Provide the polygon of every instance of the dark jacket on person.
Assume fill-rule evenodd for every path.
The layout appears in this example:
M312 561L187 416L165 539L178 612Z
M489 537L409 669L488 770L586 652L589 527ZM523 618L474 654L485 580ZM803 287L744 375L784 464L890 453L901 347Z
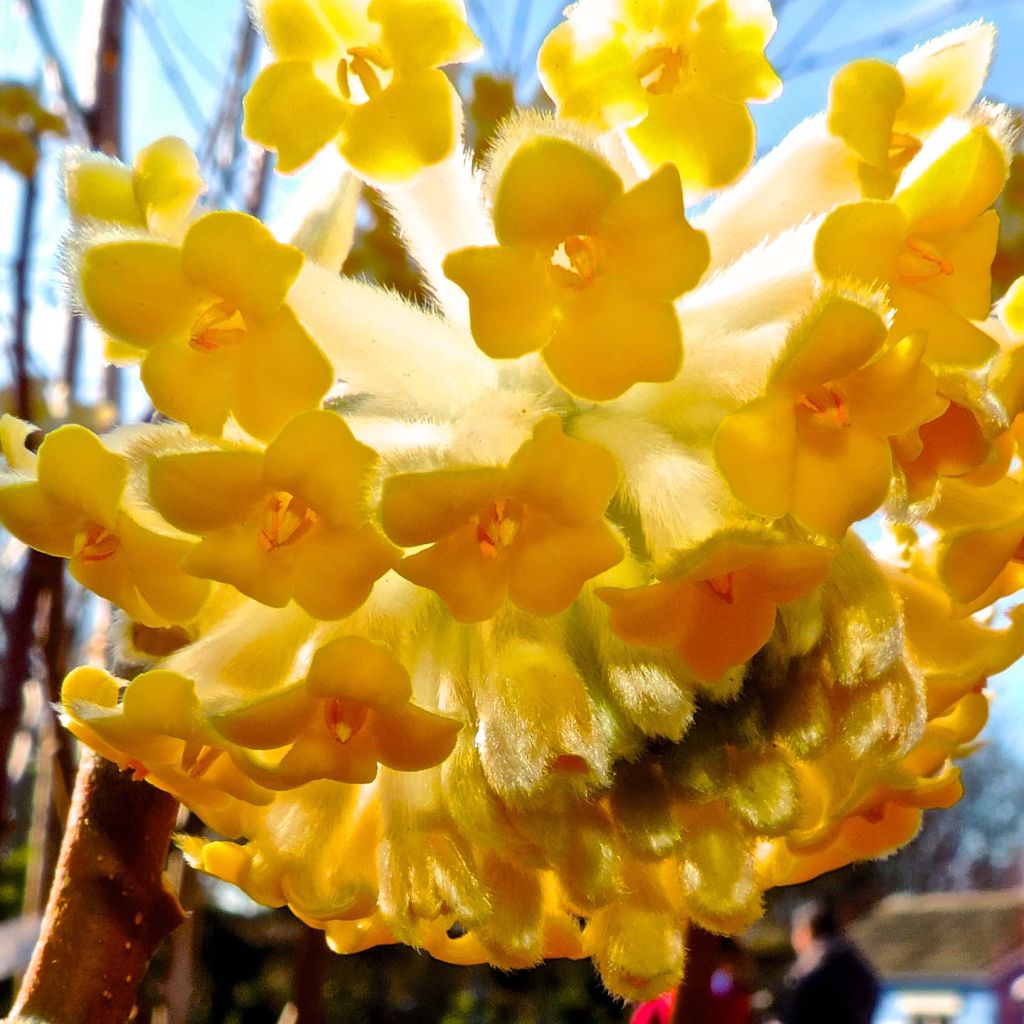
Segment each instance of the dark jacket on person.
M781 1017L782 1024L870 1024L879 996L879 982L873 970L860 953L848 940L839 936L819 939L800 957L787 974Z

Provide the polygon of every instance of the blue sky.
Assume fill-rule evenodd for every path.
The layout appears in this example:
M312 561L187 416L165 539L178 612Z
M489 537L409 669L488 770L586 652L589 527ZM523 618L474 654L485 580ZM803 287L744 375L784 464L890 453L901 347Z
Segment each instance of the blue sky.
M981 17L995 22L1001 36L986 92L991 98L1024 106L1024 76L1020 71L1024 40L1024 3L1017 0L785 0L780 7L780 28L768 51L785 81L784 94L775 103L755 108L761 151L773 146L795 123L824 106L829 79L838 65L853 57L872 55L891 59L933 35ZM243 11L239 0L132 0L127 42L128 84L126 95L127 148L131 153L160 135L177 134L196 145L216 109ZM505 0L477 0L469 3L482 38L498 43L497 65L521 67L524 79L520 97L526 99L536 86L531 70L537 44L558 15L560 4L542 0L520 6ZM60 284L57 268L47 254L55 251L62 229L62 215L55 173L44 188L31 341L43 364L56 355L56 342L63 337L63 315L59 311ZM0 78L35 79L41 72L35 43L13 0L0 0ZM82 23L90 4L83 0L42 0L59 46L78 82L87 81L86 53L78 41L90 38ZM0 315L9 316L9 272L19 199L19 185L12 175L0 169ZM1004 731L1024 722L1024 668L1014 668L1001 683L995 718ZM271 213L280 208L286 190L277 189ZM98 366L98 352L93 342L86 358ZM175 89L167 71L168 60L177 68ZM165 46L154 47L154 37L163 38Z

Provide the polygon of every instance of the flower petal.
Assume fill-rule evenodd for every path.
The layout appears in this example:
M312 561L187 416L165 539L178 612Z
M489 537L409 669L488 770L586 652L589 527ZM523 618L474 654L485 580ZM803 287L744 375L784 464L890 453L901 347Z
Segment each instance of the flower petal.
M80 425L68 424L57 429L44 438L38 452L37 477L43 493L52 501L81 512L92 522L113 530L128 475L128 462L122 455L109 451L95 434Z
M876 355L886 340L886 325L875 310L839 293L826 293L789 333L784 347L772 368L769 378L769 387L798 395L828 383L836 382L862 367Z
M1017 523L993 529L968 529L940 546L939 573L943 583L958 601L968 604L984 592L1006 566L1024 539L1024 525Z
M118 534L123 547L127 570L141 597L159 618L170 623L184 623L195 619L209 593L209 583L189 575L179 568L180 561L191 546L189 542L155 533L140 526L129 515L122 515L118 523Z
M453 719L410 704L394 715L372 713L367 725L373 732L378 760L382 764L396 771L416 772L437 765L446 759L453 749L463 724Z
M72 554L76 536L86 523L86 517L70 515L68 507L54 502L45 494L35 480L20 480L14 483L4 479L0 484L0 522L11 534L38 551L58 557L67 558Z
M472 61L482 54L482 46L467 23L465 8L461 0L371 0L368 9L369 17L381 25L381 45L393 62L397 73L403 75L448 64Z
M735 180L749 164L754 154L755 134L753 120L744 104L713 93L702 87L682 88L671 94L650 96L650 114L641 122L625 131L649 167L654 168L668 161L678 168L684 189L700 190L721 187Z
M898 117L898 128L918 136L935 128L947 117L965 114L980 93L989 69L995 41L994 25L978 20L927 42L901 57L896 65L906 85L906 98Z
M371 483L370 476L379 461L375 451L357 441L342 417L333 411L315 410L301 414L290 421L265 451L264 479L271 488L297 495L334 529L354 529L364 521L367 492Z
M702 7L697 16L697 30L691 41L693 72L714 93L739 101L750 99L765 102L775 99L782 90L782 83L763 52L775 32L777 23L768 0L748 0L740 4L732 0L714 0Z
M146 354L141 367L141 380L155 407L164 414L186 424L196 433L217 436L221 433L231 406L237 351L227 348L210 351L199 350L180 340L167 340L153 346Z
M461 106L454 88L442 71L430 69L403 77L396 77L386 89L363 104L353 106L339 136L338 147L342 155L356 173L374 183L388 185L407 181L425 167L441 162L452 153L461 123Z
M385 482L380 510L381 522L386 533L395 543L408 547L435 541L459 528L496 498L503 497L507 491L506 470L498 467L480 467L417 473L399 474L391 477Z
M594 231L600 219L623 191L621 179L605 161L594 153L566 140L547 136L535 136L519 146L503 171L494 200L493 214L496 237L502 245L535 247L547 258L567 238L574 235L587 235Z
M202 540L185 555L180 564L184 570L198 577L230 584L247 596L271 607L284 607L292 597L295 554L297 546L282 546L268 550L259 543L259 529L257 523L251 522L240 526L214 532Z
M493 358L515 358L539 349L548 343L556 329L558 318L555 287L551 279L549 261L531 247L468 247L449 254L444 260L444 273L469 296L471 329L474 339L482 351Z
M715 435L713 445L715 460L736 498L753 511L770 518L780 518L791 510L794 494L797 438L795 414L789 397L765 397L757 399L724 418Z
M604 514L618 486L618 470L613 457L598 445L565 436L559 416L547 416L535 426L532 437L517 451L508 464L507 490L510 495L535 508L542 510L558 522L570 525L581 525L599 520Z
M824 218L815 238L814 256L816 267L823 277L840 279L850 274L866 282L883 284L895 281L897 274L897 259L906 236L907 228L906 219L896 204L878 200L866 200L859 202L840 205Z
M618 38L588 39L570 19L556 26L544 40L537 58L538 75L545 92L555 101L561 119L585 123L602 133L640 120L648 111L648 97L633 70L633 57L624 43Z
M82 261L80 279L83 299L89 313L102 329L118 339L144 348L173 337L187 336L205 296L185 278L181 264L181 251L177 246L157 241L130 240L97 244L87 249Z
M896 192L893 200L904 212L911 233L944 234L951 233L968 225L995 201L1001 191L1009 173L1009 163L1005 152L988 128L979 125L972 128L907 185Z
M794 480L792 513L799 522L811 530L840 538L852 524L878 510L888 493L892 472L891 450L887 440L851 426L837 429L800 429Z
M336 136L344 124L348 111L348 106L316 76L311 65L306 61L285 61L267 66L257 76L243 102L244 112L243 130L246 138L278 154L277 169L284 173L295 171L306 163Z
M334 381L334 371L329 361L309 334L304 329L289 306L284 305L266 323L251 323L234 364L234 378L232 390L232 411L240 426L254 436L263 439L271 438L293 417L317 406Z
M999 216L994 210L987 210L970 224L951 236L944 237L936 246L952 270L948 273L940 273L928 278L914 282L914 288L939 300L960 316L975 320L985 320L990 313L992 288L991 267L996 254L999 231Z
M918 290L897 285L892 291L892 298L897 311L890 333L892 338L900 338L915 332L924 331L928 338L927 358L929 363L974 366L979 366L991 359L998 350L998 345L989 335L941 302Z
M665 165L613 203L600 224L599 234L611 247L611 273L616 274L637 296L656 301L673 300L695 286L707 268L710 258L707 236L691 227L686 221L681 187L678 172L673 165Z
M307 691L317 698L340 698L383 712L397 712L412 699L412 690L408 673L393 655L380 646L358 636L346 636L326 643L316 651L311 662L306 682Z
M508 575L508 564L504 558L487 558L481 553L474 525L448 535L430 547L404 559L395 567L398 573L415 584L431 589L443 599L454 619L469 624L490 619L498 611L505 597Z
M327 620L340 619L352 613L366 601L376 581L398 561L399 553L372 524L366 524L357 530L335 530L327 528L316 528L293 547L293 595L297 604L314 617Z
M679 371L682 361L681 331L676 311L670 303L643 301L612 282L606 284L600 281L596 285L563 298L564 317L554 337L542 353L543 359L558 382L569 391L586 399L603 401L618 397L640 381L664 382L673 379Z
M155 507L173 526L190 533L201 535L231 526L247 515L249 510L269 493L269 488L263 477L263 454L255 451L203 451L172 454L153 457L148 464L149 497Z
M922 333L909 336L886 350L878 359L843 381L842 394L851 422L881 436L895 436L935 419L943 413L948 402L938 396L936 375L922 362L927 348L928 337Z
M900 73L888 63L875 59L861 59L847 64L836 73L831 82L828 113L828 129L850 146L862 160L877 168L888 169L893 128L897 114L905 98L904 82Z
M302 267L304 256L296 247L279 243L265 226L253 216L236 211L214 211L201 217L190 226L182 245L182 269L190 282L228 301L247 319L267 320L278 310Z
M132 179L135 198L149 228L160 234L169 235L183 223L206 187L201 175L197 158L185 141L177 137L169 136L157 140L139 152L134 164Z
M542 616L557 614L571 605L585 582L622 561L624 553L621 543L606 523L602 522L576 526L567 526L548 518L527 513L519 533L507 553L510 562L509 593L513 602L525 611Z
M74 221L88 218L140 228L145 227L145 220L136 200L132 170L117 160L91 155L69 160L64 171L64 190L69 213Z

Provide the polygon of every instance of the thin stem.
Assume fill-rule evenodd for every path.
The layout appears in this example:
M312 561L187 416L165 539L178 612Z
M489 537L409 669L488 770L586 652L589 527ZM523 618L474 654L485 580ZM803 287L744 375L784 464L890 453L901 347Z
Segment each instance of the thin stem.
M125 0L98 0L100 7L93 67L93 102L88 112L87 122L92 147L114 157L121 158L123 146L122 100L123 94L123 48L125 32ZM109 365L104 368L103 381L104 396L120 416L122 405L122 372L118 366Z
M244 209L251 215L261 219L264 213L272 180L275 161L275 155L269 151L253 147L251 160L249 166L244 198Z
M714 1024L711 996L711 978L716 968L720 938L692 923L688 929L687 954L684 979L679 986L672 1024Z
M64 108L63 112L72 138L80 145L88 144L90 136L87 124L87 117L65 63L57 47L47 19L39 0L23 0L30 24L35 35L51 78L55 80L56 88Z
M114 764L87 753L80 766L67 829L40 936L22 986L8 1020L12 1024L44 1019L49 1024L122 1024L130 1019L146 966L161 942L185 917L177 899L162 882L170 837L176 820L177 804L171 796L118 770Z
M31 419L31 398L28 365L28 324L30 308L30 289L31 261L36 210L38 203L38 176L34 174L25 179L18 235L17 252L14 269L14 324L11 351L17 415L25 420Z

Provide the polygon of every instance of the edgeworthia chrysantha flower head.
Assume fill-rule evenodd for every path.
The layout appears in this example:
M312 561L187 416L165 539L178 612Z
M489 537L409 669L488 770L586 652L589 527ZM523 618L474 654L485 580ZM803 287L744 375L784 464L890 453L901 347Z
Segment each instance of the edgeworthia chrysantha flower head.
M443 67L474 59L480 48L455 0L257 0L252 8L274 55L246 98L246 132L293 171L328 144L390 204L433 301L424 307L337 272L356 215L281 238L248 214L204 209L196 160L179 139L156 140L129 166L79 152L64 167L72 226L64 251L70 285L119 362L136 362L160 421L98 435L70 425L45 436L10 416L1 422L0 520L25 543L69 560L75 579L120 608L118 660L130 678L80 667L63 684L63 720L86 744L186 803L211 830L180 842L194 865L321 929L339 953L401 940L452 962L521 967L547 957L592 957L611 990L632 998L664 990L683 972L687 922L732 933L759 916L764 891L892 850L916 834L924 812L961 796L956 758L985 724L985 680L1024 653L1024 616L974 616L1018 589L1024 569L1024 504L1015 420L1024 405L1024 288L1018 283L993 314L990 273L1011 140L1004 112L976 102L992 47L991 29L974 24L889 64L860 60L837 73L824 111L755 164L749 102L773 99L780 82L763 55L776 23L766 0L580 0L542 44L538 67L557 114L514 113L477 168L463 152L461 106ZM686 204L712 192L697 218Z

